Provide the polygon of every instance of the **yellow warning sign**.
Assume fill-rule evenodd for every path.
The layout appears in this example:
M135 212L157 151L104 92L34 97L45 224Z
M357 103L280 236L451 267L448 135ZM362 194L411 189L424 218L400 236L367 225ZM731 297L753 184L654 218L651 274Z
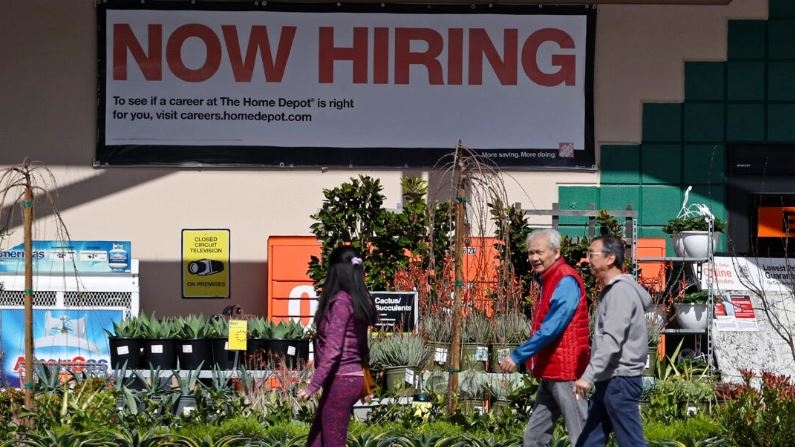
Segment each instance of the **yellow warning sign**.
M230 280L229 264L230 256L229 243L230 235L229 230L206 230L182 229L182 292L183 298L229 298Z

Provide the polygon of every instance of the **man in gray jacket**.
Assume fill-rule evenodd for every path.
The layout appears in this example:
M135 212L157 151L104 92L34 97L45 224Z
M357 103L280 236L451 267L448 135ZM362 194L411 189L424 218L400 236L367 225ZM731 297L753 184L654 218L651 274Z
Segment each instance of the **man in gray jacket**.
M590 270L603 286L599 300L592 342L591 359L581 378L574 383L574 393L583 400L591 385L595 383L595 392L591 399L585 426L575 447L604 447L609 433L615 432L619 447L647 447L642 428L638 403L642 388L642 376L647 360L647 338L645 314L651 307L651 295L630 276L622 273L624 258L624 243L611 235L594 238L590 245L588 255Z

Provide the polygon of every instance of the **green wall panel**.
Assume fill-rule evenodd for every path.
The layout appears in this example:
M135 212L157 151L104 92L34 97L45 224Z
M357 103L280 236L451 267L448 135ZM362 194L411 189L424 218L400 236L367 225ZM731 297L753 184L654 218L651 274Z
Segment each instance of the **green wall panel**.
M694 100L724 100L725 68L725 63L721 62L685 62L685 92L686 98Z
M619 184L630 183L638 183L640 180L640 150L638 145L602 145L600 153L600 170L602 183L615 183Z
M721 144L685 144L683 152L683 185L706 184L718 184L724 182L725 166L725 146Z
M770 18L795 18L795 2L792 0L769 0L769 14Z
M681 128L682 106L680 103L645 103L643 106L642 129L644 142L677 142L681 141Z
M739 142L764 141L765 137L765 107L762 102L757 104L728 104L727 107L726 129L728 141Z
M795 20L769 20L768 25L768 57L772 59L795 58Z
M643 226L638 229L638 236L645 238L670 238L667 234L663 233L660 226Z
M729 60L742 59L762 59L765 55L765 46L767 29L767 25L766 21L752 20L730 20L728 26L728 46L727 50Z
M562 210L583 210L588 209L589 204L593 204L599 210L599 206L598 197L599 199L598 187L592 186L561 186L558 191L559 197L559 208ZM588 217L560 216L559 225L587 225Z
M635 210L639 210L640 198L640 187L637 185L618 186L620 185L604 185L599 189L600 195L600 205L599 209L604 209L612 211L621 210L625 210L627 205L631 205Z
M685 141L690 142L719 141L724 141L724 128L725 124L724 119L724 103L685 103L684 108L684 130Z
M717 217L725 220L726 216L726 211L724 203L725 196L723 183L718 185L694 185L692 190L689 195L688 205L696 204L699 203L707 205L712 213Z
M587 226L579 225L571 226L573 225L560 225L558 231L564 236L568 236L574 238L579 238L586 237L588 232Z
M791 142L795 141L795 128L793 116L795 118L795 104L789 103L787 104L772 104L768 105L768 140L772 142Z
M681 167L682 153L681 146L677 144L665 144L645 143L641 145L641 166L642 172L641 179L641 183L646 184L655 184L678 183L681 181Z
M643 185L641 188L641 201L642 207L639 214L641 225L662 225L677 214L682 202L682 194L681 189L677 186L651 185Z
M729 62L727 65L727 96L729 100L765 100L765 63L761 61L752 62L750 61L743 61L741 62Z
M795 99L795 62L770 62L768 72L768 99L772 101L786 101ZM795 40L792 44L795 45Z

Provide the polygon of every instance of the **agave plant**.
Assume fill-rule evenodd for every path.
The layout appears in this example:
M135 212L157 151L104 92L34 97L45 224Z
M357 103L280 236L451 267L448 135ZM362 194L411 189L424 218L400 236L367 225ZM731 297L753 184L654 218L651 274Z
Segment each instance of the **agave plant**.
M393 334L382 334L378 337L374 337L371 341L370 354L370 363L375 366L386 367L406 366L409 367L418 367L425 364L428 353L422 338L418 335L410 333L395 333Z
M282 321L272 327L272 335L274 339L301 339L304 335L304 329L302 325L292 319Z
M208 321L207 326L207 337L214 338L224 338L228 337L229 329L228 321L223 318L217 317L213 317Z
M170 435L159 433L155 428L151 428L147 431L141 431L135 428L131 432L121 431L109 431L108 435L113 445L119 447L157 447L170 445L172 438Z
M112 330L104 329L108 336L112 338L136 338L140 337L142 333L141 326L141 320L136 316L123 319L118 322L113 322Z
M207 336L208 327L203 316L199 314L191 314L183 318L179 319L180 323L177 323L178 329L177 337L183 339L199 339Z
M265 318L261 317L255 317L247 321L248 337L253 338L269 339L273 338L273 324Z
M527 340L530 336L530 321L525 315L518 310L514 310L492 316L491 327L492 341L496 343L511 344L520 344Z
M157 319L153 313L150 317L142 313L139 318L140 322L141 334L143 338L154 339L162 339L175 338L180 330L180 325L176 322L174 318Z
M348 433L347 442L347 447L382 447L386 445L390 445L391 439L387 437L387 433L381 433L374 435L367 433L363 433L357 436Z
M480 311L474 310L465 318L462 328L462 340L467 343L474 343L489 344L492 338L492 323L489 317Z

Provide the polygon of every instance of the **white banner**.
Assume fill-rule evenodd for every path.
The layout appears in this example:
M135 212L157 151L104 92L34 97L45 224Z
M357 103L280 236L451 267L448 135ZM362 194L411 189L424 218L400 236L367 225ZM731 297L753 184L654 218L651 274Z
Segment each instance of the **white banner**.
M744 291L787 292L792 291L795 284L795 263L791 260L784 258L729 257L714 257L714 270L710 271L707 263L702 264L705 273L702 278L702 288L707 288L709 277L712 273L714 279L713 286L718 292L733 291Z
M324 148L452 148L460 138L470 148L496 150L491 157L520 159L512 165L547 165L545 158L573 158L590 144L586 129L591 81L587 80L587 15L498 14L413 14L107 9L104 17L104 92L102 108L104 146L194 146Z

